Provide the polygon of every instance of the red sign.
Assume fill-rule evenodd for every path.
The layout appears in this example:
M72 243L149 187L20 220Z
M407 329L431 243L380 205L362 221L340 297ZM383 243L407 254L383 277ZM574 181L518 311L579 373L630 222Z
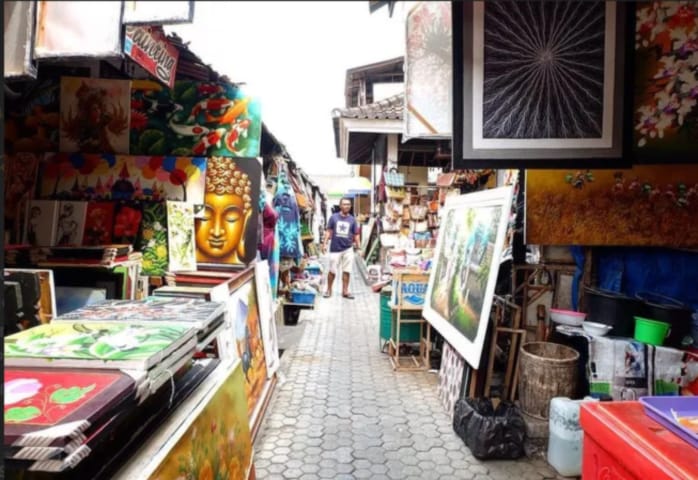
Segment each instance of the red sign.
M161 27L151 26L126 26L124 46L124 52L160 81L173 88L175 81L175 76L179 54L178 49L168 42Z

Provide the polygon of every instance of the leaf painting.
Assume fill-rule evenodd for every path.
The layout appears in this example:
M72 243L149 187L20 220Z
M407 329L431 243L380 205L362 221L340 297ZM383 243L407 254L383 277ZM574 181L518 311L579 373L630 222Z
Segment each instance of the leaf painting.
M61 153L46 153L40 167L38 194L40 198L87 200L142 200L153 201L176 200L199 204L203 203L206 165L206 157L164 156L136 156L105 154Z
M18 366L30 359L40 359L62 365L63 361L80 360L79 365L88 367L93 364L101 365L110 361L131 361L136 365L146 363L146 368L173 350L189 338L189 327L170 324L166 325L158 324L149 325L113 323L54 323L42 325L5 337L4 342L5 365Z
M60 96L60 152L108 153L129 154L130 98L130 80L124 80L72 77L62 77Z
M195 232L194 229L194 211L192 205L181 202L167 201L167 226L169 253L169 267L170 271L189 271L196 270Z
M152 81L135 81L132 86L131 99L131 117L130 150L133 155L153 155L255 157L260 155L261 123L260 105L257 100L245 94L239 87L222 82L177 81L174 88L170 89Z
M167 226L167 212L165 202L148 202L143 205L142 232L141 230L140 244L137 248L143 254L142 271L144 275L153 276L162 276L167 272L169 258L168 253Z
M168 454L149 478L151 480L166 480L178 478L190 480L235 480L248 478L249 470L252 463L252 444L248 422L247 407L244 386L244 375L239 361L228 377L201 410L192 415L195 419L182 434Z

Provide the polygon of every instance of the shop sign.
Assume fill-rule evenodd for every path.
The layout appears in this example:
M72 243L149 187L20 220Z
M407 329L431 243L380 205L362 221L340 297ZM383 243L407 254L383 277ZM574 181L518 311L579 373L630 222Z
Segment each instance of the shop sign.
M124 52L136 62L160 81L172 88L174 87L176 70L179 52L166 38L161 27L126 26L124 46Z
M402 274L402 280L401 291L402 303L401 307L420 307L424 305L426 292L428 285L428 274ZM393 304L397 306L397 299L394 293L393 296ZM396 292L396 286L397 282L395 280L393 287L393 291Z

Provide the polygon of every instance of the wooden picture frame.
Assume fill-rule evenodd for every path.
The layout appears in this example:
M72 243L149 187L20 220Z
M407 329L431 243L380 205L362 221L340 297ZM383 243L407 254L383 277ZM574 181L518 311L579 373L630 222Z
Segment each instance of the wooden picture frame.
M620 165L629 140L623 125L626 109L624 81L626 51L625 30L630 18L624 4L615 2L578 3L539 2L531 9L530 3L513 2L453 2L453 168L493 167L498 168L537 168L553 164L557 165L608 166L609 159ZM531 24L520 24L517 20L539 21L550 32L554 10L560 18L578 15L580 24L586 18L591 19L587 29L568 29L567 46L558 40L568 58L561 59L557 50L540 46L541 33L532 30ZM555 81L548 72L561 72L560 64L568 68L560 74L569 83L576 85L586 99L548 95ZM581 65L594 74L583 84L577 78L587 77L587 72L573 72ZM579 48L572 45L585 30L588 37ZM536 103L519 100L532 98L535 85L539 85ZM569 93L569 88L557 87L559 92ZM521 79L518 87L513 78Z

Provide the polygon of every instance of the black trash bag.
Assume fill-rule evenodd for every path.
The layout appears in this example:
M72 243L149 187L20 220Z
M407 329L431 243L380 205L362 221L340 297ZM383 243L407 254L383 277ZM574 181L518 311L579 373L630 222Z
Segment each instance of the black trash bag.
M475 457L482 460L487 459L517 459L524 455L524 442L526 434L526 427L518 407L511 402L501 402L495 410L489 398L468 398L458 400L454 408L454 414L453 427L458 436L462 439Z

